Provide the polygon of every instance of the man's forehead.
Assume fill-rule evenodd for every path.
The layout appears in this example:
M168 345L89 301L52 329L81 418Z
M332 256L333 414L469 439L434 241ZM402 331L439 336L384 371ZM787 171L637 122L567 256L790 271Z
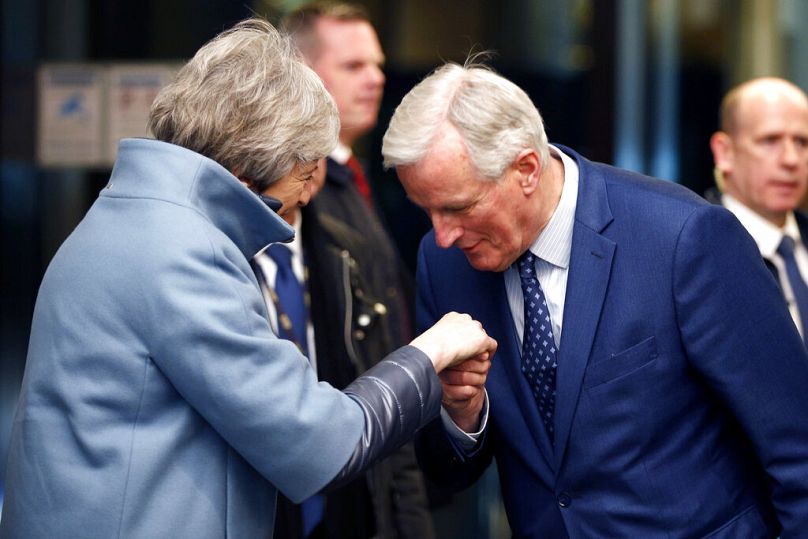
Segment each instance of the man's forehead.
M791 133L808 134L808 108L800 108L782 105L776 106L771 103L765 104L761 103L757 108L750 108L747 114L740 115L737 122L737 130L742 133L746 133L755 136L760 136Z
M360 19L338 19L327 17L323 17L318 20L316 24L317 33L321 41L336 44L341 44L341 38L347 33L359 34L372 37L377 40L376 32L371 24L367 21ZM325 50L320 52L327 52Z

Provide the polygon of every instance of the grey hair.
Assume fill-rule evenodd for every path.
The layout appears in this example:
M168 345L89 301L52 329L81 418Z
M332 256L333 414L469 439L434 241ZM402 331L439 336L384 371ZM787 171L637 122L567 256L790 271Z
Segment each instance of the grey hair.
M415 164L427 154L440 127L447 122L457 129L465 144L472 164L483 177L492 180L500 178L519 153L525 149L535 149L544 168L549 160L548 143L541 116L527 94L516 85L482 64L467 63L464 67L454 63L447 63L437 69L410 91L396 109L383 139L382 151L386 168Z
M291 42L263 19L253 18L242 21L205 44L178 73L174 81L161 90L150 108L149 128L156 139L193 150L214 160L229 170L250 179L259 192L290 172L296 164L314 162L330 153L336 145L339 129L339 118L335 104L317 75L303 63Z

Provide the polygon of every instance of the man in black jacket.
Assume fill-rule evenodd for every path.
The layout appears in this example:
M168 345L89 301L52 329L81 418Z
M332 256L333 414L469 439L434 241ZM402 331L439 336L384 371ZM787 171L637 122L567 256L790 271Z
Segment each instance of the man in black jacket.
M383 298L390 308L391 328L395 342L407 342L412 333L412 305L414 294L413 280L384 225L363 167L354 154L353 145L376 125L385 81L382 70L384 55L373 27L364 8L352 4L337 2L313 2L302 6L289 13L281 23L282 29L288 33L310 67L318 74L337 104L341 125L338 145L326 161L326 181L313 204L319 212L330 215L361 232L375 252L374 271L381 273L384 281Z
M399 307L389 302L384 265L379 263L379 253L367 234L328 214L319 211L316 205L311 204L300 210L291 222L296 229L296 238L289 246L300 279L306 290L309 317L306 348L320 379L338 388L345 387L359 373L364 372L395 347L402 337L392 315ZM361 478L319 497L317 501L322 512L318 524L312 528L307 514L310 501L299 506L279 496L275 533L278 538L431 538L435 534L427 506L425 486L411 444L407 444L373 467ZM268 254L263 253L254 259L262 277L261 282L273 324L278 324L277 296L273 289L277 267Z
M316 351L328 350L328 355L316 363L319 378L341 388L387 353L412 338L412 280L380 219L364 169L353 154L352 145L376 125L385 79L382 69L384 56L375 31L363 7L345 3L317 2L303 5L287 15L280 25L290 36L311 68L318 74L337 104L341 125L338 146L322 165L326 173L315 198L303 211L299 234L306 263L311 304L310 314ZM319 531L329 537L352 538L379 537L429 538L434 536L423 479L409 444L366 474L365 481L359 480L326 496L324 521ZM300 537L298 508L286 503L275 534L282 537Z

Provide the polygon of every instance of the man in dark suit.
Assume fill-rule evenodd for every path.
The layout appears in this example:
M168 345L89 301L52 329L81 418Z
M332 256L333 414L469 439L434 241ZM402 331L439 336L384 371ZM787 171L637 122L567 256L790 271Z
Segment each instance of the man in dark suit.
M328 158L327 181L320 195L320 205L347 222L356 223L355 212L374 207L370 184L353 151L353 144L376 125L385 81L383 71L384 55L374 29L363 7L353 4L329 2L313 2L304 5L289 13L281 23L282 29L289 34L310 67L318 74L337 105L341 124L338 146ZM357 207L356 200L363 200L367 208ZM360 224L364 225L368 218L362 212Z
M383 298L389 309L394 342L407 342L412 334L412 299L414 295L412 276L404 265L375 205L370 183L362 166L353 151L353 145L376 125L385 81L382 69L385 58L375 31L364 8L358 5L340 2L310 2L286 14L280 27L289 34L309 66L318 74L337 105L341 126L337 146L327 158L325 182L311 206L319 213L328 215L362 233L376 254L372 268L386 283Z
M302 226L303 250L311 262L312 314L317 349L331 351L328 362L318 362L317 370L320 378L338 387L354 372L362 372L372 365L370 351L388 349L409 340L412 334L412 276L406 271L374 205L370 183L351 147L376 125L385 79L382 69L384 56L375 31L363 6L339 2L310 2L299 7L284 16L281 27L292 39L308 65L318 74L337 105L341 125L338 144L324 163L325 179L312 203L303 211ZM411 444L407 445L361 480L328 495L323 529L329 537L371 537L374 531L381 537L433 537L434 533L428 511L423 477L417 466ZM298 536L282 522L277 535L292 537ZM285 512L287 522L295 522L294 509ZM349 282L340 280L350 265Z
M446 415L423 432L416 449L427 474L436 480L461 486L472 483L495 456L507 513L515 538L665 537L762 538L808 536L808 357L780 294L749 236L729 211L708 203L680 186L589 161L569 148L548 144L539 112L525 92L485 67L448 65L437 70L405 96L392 119L382 145L386 166L395 167L409 197L430 215L434 229L421 242L417 276L417 321L422 326L451 310L471 312L500 343L484 391L465 389L442 401Z
M753 238L767 265L779 282L794 321L804 338L808 335L808 248L808 216L797 210L805 195L808 184L808 98L800 88L782 79L766 77L750 80L732 89L721 103L721 129L712 136L710 142L714 157L716 178L720 193L710 192L707 199L721 204L734 213Z

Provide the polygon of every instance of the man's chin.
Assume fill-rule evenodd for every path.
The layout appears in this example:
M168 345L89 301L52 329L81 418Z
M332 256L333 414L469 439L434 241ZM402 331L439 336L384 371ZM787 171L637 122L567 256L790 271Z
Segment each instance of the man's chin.
M472 253L468 253L464 251L464 253L470 265L475 269L479 271L494 272L501 272L506 270L509 266L509 264L504 265L500 259L496 257L488 257L481 255Z

